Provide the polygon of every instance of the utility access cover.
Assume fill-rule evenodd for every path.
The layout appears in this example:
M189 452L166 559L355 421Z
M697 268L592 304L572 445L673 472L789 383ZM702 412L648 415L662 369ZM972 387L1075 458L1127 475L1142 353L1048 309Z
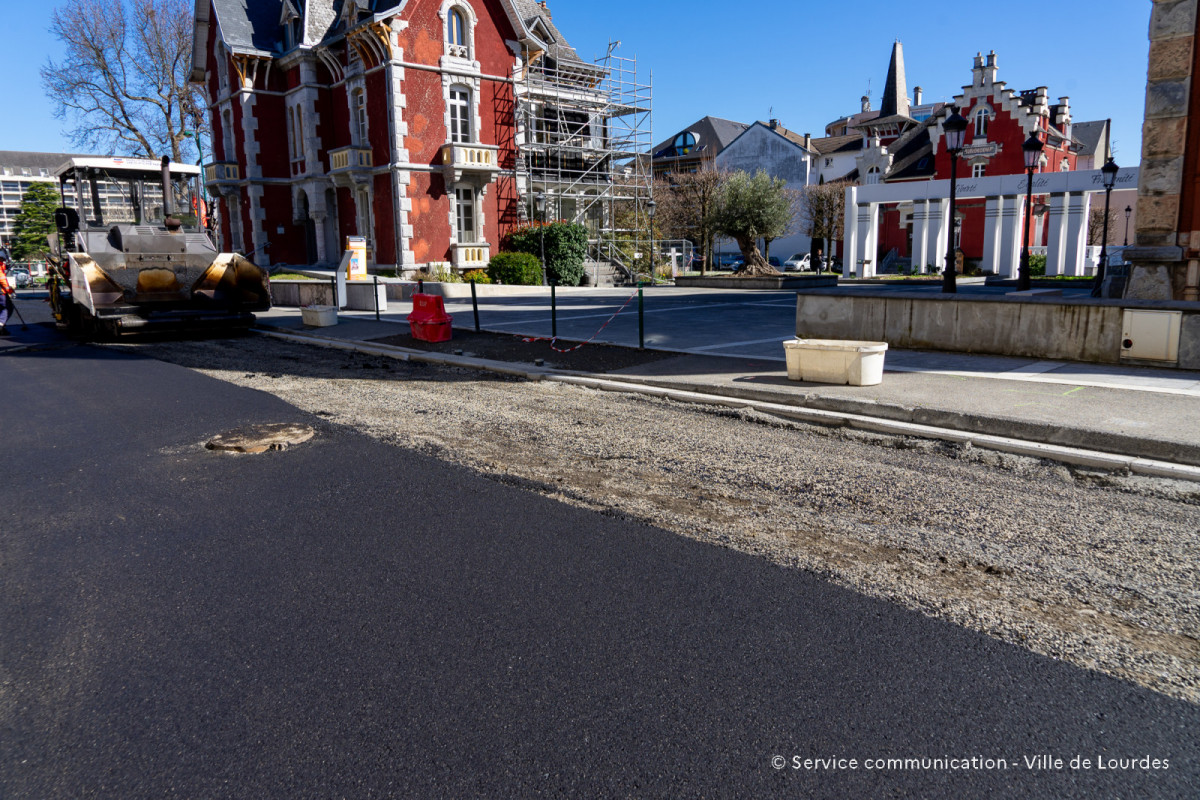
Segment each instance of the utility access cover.
M293 445L297 445L307 441L316 434L311 426L295 423L271 423L240 427L217 435L206 443L206 449L256 454L272 450L283 450Z

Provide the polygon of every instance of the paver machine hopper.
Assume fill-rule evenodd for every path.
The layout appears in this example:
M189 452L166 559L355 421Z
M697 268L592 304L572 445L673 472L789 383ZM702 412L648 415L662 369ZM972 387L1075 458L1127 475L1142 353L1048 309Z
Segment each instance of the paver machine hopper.
M87 337L158 329L177 330L245 329L254 323L254 314L271 308L270 286L266 273L247 258L236 253L219 253L204 226L205 207L193 187L200 171L197 166L132 158L73 157L57 170L62 206L56 213L57 234L51 240L55 251L49 284L50 302L59 325Z

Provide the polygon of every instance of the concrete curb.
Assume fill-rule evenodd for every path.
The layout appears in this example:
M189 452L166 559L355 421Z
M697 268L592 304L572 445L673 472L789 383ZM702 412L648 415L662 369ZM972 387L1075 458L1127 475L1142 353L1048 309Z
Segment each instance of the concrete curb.
M1044 441L1040 438L958 428L965 422L999 423L988 427L1036 432L1043 431L1061 436L1065 430L1052 426L922 409L908 409L858 401L833 402L828 398L805 397L833 406L858 407L870 413L781 403L748 395L768 394L756 390L736 389L728 393L714 393L713 388L734 388L678 384L564 371L527 366L515 367L508 363L356 341L348 341L261 324L255 329L272 338L410 361L486 371L537 381L550 381L600 390L644 395L689 403L750 409L781 418L830 427L842 427L884 434L933 439L1080 466L1148 476L1200 482L1200 466L1173 460L1095 449L1104 445L1089 447ZM898 408L914 417L945 419L949 424L886 417L877 412L895 412ZM1135 441L1130 437L1114 435L1110 442ZM1169 450L1172 443L1160 443Z

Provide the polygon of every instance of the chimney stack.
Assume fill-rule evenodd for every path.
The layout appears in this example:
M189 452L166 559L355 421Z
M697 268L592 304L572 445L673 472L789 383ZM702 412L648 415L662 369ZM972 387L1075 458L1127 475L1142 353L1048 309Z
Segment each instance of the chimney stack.
M780 120L776 118L771 118L769 121L769 127L773 130L778 129L780 125Z
M923 93L923 89L919 86L915 86L913 92L913 106L920 106L922 103Z
M805 133L803 140L803 146L807 149L811 149L811 137L810 133Z

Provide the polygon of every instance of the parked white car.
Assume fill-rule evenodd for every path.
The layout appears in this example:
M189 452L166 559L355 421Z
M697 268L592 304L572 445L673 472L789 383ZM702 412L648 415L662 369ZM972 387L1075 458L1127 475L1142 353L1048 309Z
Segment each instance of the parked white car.
M806 271L811 269L811 254L806 252L794 254L784 262L784 271ZM828 269L828 260L822 256L821 261L821 266L822 270Z

